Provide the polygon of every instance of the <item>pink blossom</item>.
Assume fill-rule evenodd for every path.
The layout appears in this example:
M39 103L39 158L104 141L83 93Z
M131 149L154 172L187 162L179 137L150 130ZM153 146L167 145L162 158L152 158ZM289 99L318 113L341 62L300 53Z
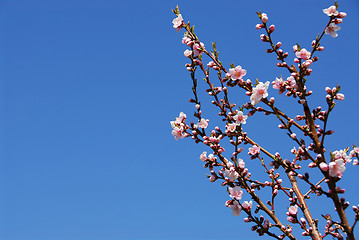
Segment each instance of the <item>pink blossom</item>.
M174 29L175 28L178 32L181 28L183 23L183 19L181 14L178 14L177 17L178 18L176 18L172 21Z
M232 209L232 215L235 216L240 216L240 215L242 208L239 204L239 202L237 201L233 201L233 204L228 206L230 207L228 208Z
M184 122L186 118L186 113L185 115L182 111L179 116L179 117L176 118L175 121L170 121L171 127L173 128L172 133L172 134L175 138L175 140L178 140L179 138L183 139L181 138L185 137L184 130L184 126L185 126Z
M338 13L336 6L330 6L329 8L325 9L323 9L323 12L329 16L336 16Z
M236 123L231 123L227 125L226 126L227 130L230 132L234 132L236 129L236 125L237 127Z
M289 76L291 77L288 77L286 82L289 87L293 88L297 88L297 86L295 78L293 76Z
M190 57L192 55L192 51L187 49L184 51L184 55L187 57Z
M237 186L233 188L229 187L228 189L230 197L235 198L233 199L239 200L241 199L243 194L243 190L238 186Z
M253 205L252 201L247 202L249 201L244 201L242 204L243 209L247 210L245 211L250 211L251 207L252 209L252 203Z
M233 163L228 161L226 165L228 169L229 169L235 166L234 165Z
M359 163L358 159L354 159L353 161L353 165L359 165Z
M199 127L203 129L206 129L208 125L209 120L207 118L207 120L203 118L201 118L201 119L197 125Z
M205 150L200 156L200 160L202 161L206 161L208 159L206 155L207 153Z
M264 85L261 81L252 91L252 94L250 98L251 102L251 103L253 106L258 103L259 103L262 98L266 98L268 95L268 94L267 90L270 83L268 80Z
M335 151L332 153L334 157L334 160L341 159L343 159L345 163L347 162L351 162L351 160L350 155L349 157L346 153L346 151L342 150L338 150L340 151Z
M346 168L345 169L345 164L343 159L338 159L334 161L329 163L329 175L332 177L341 177Z
M182 112L180 113L178 118L176 118L176 122L179 121L179 122L183 122L186 118L186 114Z
M281 76L280 78L276 78L275 81L272 82L273 88L276 89L281 89L283 86L283 80Z
M234 167L229 167L229 169L226 169L225 172L225 176L229 178L231 181L235 181L239 176L239 175L235 169Z
M288 209L290 215L296 215L298 211L298 206L296 205L294 206L290 206Z
M172 130L172 134L175 138L175 140L177 140L181 138L181 139L184 138L183 129L181 128L176 127Z
M359 147L353 147L353 150L350 151L349 156L351 158L353 158L357 155L355 154L359 154Z
M330 34L330 36L332 36L334 38L338 36L339 35L335 32L338 31L341 29L338 25L334 24L336 23L331 23L325 30L325 34Z
M243 112L242 111L238 111L238 113L232 118L236 121L236 125L245 124L246 124L246 120L248 117L247 115L243 115Z
M308 60L310 57L311 53L309 52L304 48L302 49L299 51L298 51L295 53L297 58L300 58L304 60Z
M191 39L185 35L182 39L182 43L188 45L188 43L192 42L191 41Z
M199 56L203 53L204 45L201 41L200 44L196 43L195 45L194 43L193 50L195 55L198 56Z
M209 154L208 156L208 160L212 162L213 162L217 159L213 154Z
M255 155L260 153L260 147L256 145L252 146L254 147L249 148L249 150L248 154L251 155Z
M231 75L231 79L233 80L242 79L246 74L246 70L244 69L239 65L238 66L234 68L231 68L230 67L229 72Z
M245 167L245 161L244 163L243 159L239 158L238 157L237 164L240 169L244 169Z

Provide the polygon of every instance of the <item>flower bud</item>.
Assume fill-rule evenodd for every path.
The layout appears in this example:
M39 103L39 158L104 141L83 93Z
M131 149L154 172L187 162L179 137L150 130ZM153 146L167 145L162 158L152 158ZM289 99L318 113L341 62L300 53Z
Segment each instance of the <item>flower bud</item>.
M322 162L319 164L320 169L324 171L328 171L329 167L326 163Z
M338 24L342 23L344 21L341 19L337 19L339 18L335 19L334 18L333 23Z
M275 25L271 25L269 28L270 34L272 31L273 33L275 29Z
M344 94L340 93L337 93L335 97L336 99L341 101L344 100Z
M266 13L262 13L261 15L261 19L263 23L266 23L268 21L268 17Z
M256 27L256 29L260 29L264 27L264 25L262 24L257 24Z
M312 162L307 165L309 166L307 167L312 168L316 167L316 164L313 162Z
M269 41L269 37L264 34L262 34L261 33L260 38L263 42L268 42Z
M325 90L328 94L332 94L332 89L328 87L326 87Z
M347 14L345 12L341 12L336 16L339 18L345 18Z

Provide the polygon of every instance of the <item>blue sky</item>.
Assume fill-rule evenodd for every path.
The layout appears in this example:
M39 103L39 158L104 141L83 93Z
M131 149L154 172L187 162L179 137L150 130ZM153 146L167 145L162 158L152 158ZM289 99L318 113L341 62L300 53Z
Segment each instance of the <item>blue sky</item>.
M90 240L211 239L251 239L257 237L243 221L243 216L234 218L224 204L229 197L220 183L209 183L199 158L200 152L209 150L186 139L175 142L171 134L170 122L183 110L189 117L194 107L187 102L191 95L191 80L184 66L187 61L182 53L186 48L181 42L183 32L177 33L172 27L173 14L170 10L179 4L183 17L196 26L196 32L207 48L216 40L222 62L228 66L232 62L246 69L248 78L269 81L288 73L275 67L275 57L264 52L268 46L259 40L260 32L253 27L258 23L257 10L268 13L270 23L276 24L275 41L280 41L293 60L292 47L297 42L308 49L315 36L322 31L328 20L321 10L332 5L333 1L302 1L300 6L293 7L293 1L196 1L101 1L89 0L41 1L1 0L0 5L0 94L1 98L0 221L0 240ZM358 75L359 3L354 0L339 1L340 9L348 14L336 39L325 36L322 43L326 50L318 54L320 60L314 64L308 87L314 91L311 106L325 106L325 87L340 83L346 100L338 103L328 125L336 131L327 141L327 148L333 151L358 143L359 129L357 123L359 118L357 89ZM279 151L290 158L289 150L293 146L284 133L276 129L277 121L258 115L248 119L247 130L259 142L274 152ZM359 169L349 166L341 183L348 191L347 197L351 204L358 204L359 190L357 185ZM272 88L268 93L276 98L280 107L287 110L292 117L301 112L294 100L278 95ZM204 107L205 116L211 119L209 127L214 128L215 110L208 105ZM318 215L323 208L313 199L308 202ZM238 94L231 98L242 103L249 100ZM247 165L255 167L254 162Z

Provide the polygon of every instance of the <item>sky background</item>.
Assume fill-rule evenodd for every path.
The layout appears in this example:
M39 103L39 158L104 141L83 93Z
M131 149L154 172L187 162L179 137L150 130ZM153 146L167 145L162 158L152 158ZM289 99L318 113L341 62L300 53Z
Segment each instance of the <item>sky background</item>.
M188 101L191 96L191 80L184 66L188 61L183 55L186 46L180 43L184 32L177 33L172 26L174 15L170 10L178 4L184 19L194 24L198 36L209 50L211 42L216 41L222 61L227 67L232 62L248 70L246 78L272 81L278 76L288 77L288 73L276 67L275 56L264 53L268 45L260 41L259 36L264 32L254 29L259 21L255 11L261 10L269 15L269 24L275 24L274 41L281 41L284 50L290 53L288 63L293 60L292 46L297 43L309 50L312 39L321 32L329 19L321 10L330 6L334 1L295 1L174 1L170 0L156 1L106 1L86 0L42 1L0 0L0 107L1 111L0 174L0 240L153 240L251 239L260 237L248 229L251 225L243 223L243 216L233 217L223 204L230 198L219 182L211 183L206 178L207 172L198 156L208 149L187 139L175 141L171 133L170 122L182 111L187 113L188 121L194 120L193 107ZM348 14L336 39L326 35L322 41L325 51L317 54L319 61L312 65L313 72L308 81L308 88L314 91L310 99L310 107L326 106L324 88L340 84L346 100L338 103L329 122L329 128L337 131L327 139L327 149L333 151L358 143L359 130L358 125L359 115L358 76L359 2L355 0L339 1L340 9ZM273 118L257 114L247 120L246 130L255 140L273 152L280 151L283 157L291 158L290 150L294 145L283 132L276 127L279 123ZM339 186L347 186L347 198L352 205L359 203L359 169L349 165ZM302 112L294 99L280 96L271 88L268 95L276 97L278 106L293 117ZM332 211L332 205L324 205L326 198L311 198L308 203L317 218L323 213ZM216 112L212 106L203 104L203 116L210 119L209 129L214 129ZM253 175L260 175L262 171L257 163L249 160L245 150L242 156ZM230 96L232 101L241 104L250 100L239 91ZM279 201L278 206L282 206L281 219L285 224L287 201ZM209 98L203 95L203 102Z

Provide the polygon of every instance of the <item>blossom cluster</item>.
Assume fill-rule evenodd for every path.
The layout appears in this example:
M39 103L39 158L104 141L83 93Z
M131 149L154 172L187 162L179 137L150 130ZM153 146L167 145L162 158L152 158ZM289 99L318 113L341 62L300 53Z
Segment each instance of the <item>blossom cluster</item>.
M266 52L276 54L278 62L276 66L288 70L288 75L277 77L272 82L244 79L247 75L247 70L240 65L231 64L228 70L220 61L215 43L211 52L207 51L204 44L199 40L189 22L185 24L179 9L173 10L177 17L173 21L173 27L177 30L185 29L185 33L182 42L189 48L184 51L184 56L191 62L184 65L191 74L193 97L189 101L195 104L196 111L193 116L198 120L185 124L186 114L182 113L171 123L173 136L177 140L185 137L189 137L209 148L211 152L203 151L199 158L210 171L209 182L221 182L227 189L230 199L225 202L225 206L232 210L232 216L240 216L243 211L247 215L243 221L254 223L251 229L261 236L265 234L278 239L288 238L294 240L293 229L295 224L303 230L302 235L311 237L316 240L322 240L322 235L315 220L311 215L306 201L314 192L317 196L326 195L334 204L342 227L341 231L346 234L350 240L354 240L353 227L349 226L345 210L350 204L343 198L337 196L346 192L337 185L343 176L348 164L359 165L359 146L328 153L324 146L325 137L331 135L335 131L327 129L327 121L335 105L335 100L344 101L344 94L340 93L340 86L325 89L327 95L325 99L329 109L324 110L319 106L311 110L308 103L308 97L314 92L307 89L306 82L312 71L311 66L319 59L314 53L325 50L320 42L325 33L335 38L346 13L337 11L338 4L322 10L329 17L329 21L322 33L311 44L312 49L302 47L298 44L293 46L293 64L287 64L289 53L282 50L282 42L273 43L272 34L277 28L273 25L268 26L269 16L265 13L257 12L261 22L255 27L266 31L259 36L262 42L269 43L270 47ZM291 151L294 157L290 159L283 158L279 152L273 153L253 140L245 130L247 123L256 112L276 117L279 122L278 127L284 131L295 145ZM211 130L209 124L210 120L203 117L197 86L197 79L195 75L198 71L204 75L204 81L207 86L206 93L213 99L211 103L219 109L218 115L225 124L223 128L216 126ZM268 88L270 84L280 94L297 98L303 112L292 118L277 107L274 96L269 96ZM285 220L291 224L283 224L275 213L275 199L279 195L288 197L289 205ZM247 97L242 105L237 105L229 101L229 88L238 87L245 90ZM253 177L246 163L246 158L256 161L266 174L267 179L258 179ZM327 220L324 236L332 236L341 240L338 228ZM302 167L305 161L315 176L322 174L323 179L316 183ZM265 204L257 193L264 188L270 190L271 194ZM305 194L298 188L298 181L302 181L308 188ZM282 169L290 182L285 184L278 169ZM227 140L234 151L228 151L228 147L224 148L223 140ZM218 78L217 86L211 77L213 70ZM249 145L246 156L241 155L243 151L243 145ZM263 212L268 217L256 217L259 211ZM206 65L204 57L209 57L210 61ZM352 210L359 215L359 207ZM256 210L251 208L256 202ZM242 201L248 197L253 200ZM319 185L326 182L326 187ZM274 232L276 227L280 234Z

